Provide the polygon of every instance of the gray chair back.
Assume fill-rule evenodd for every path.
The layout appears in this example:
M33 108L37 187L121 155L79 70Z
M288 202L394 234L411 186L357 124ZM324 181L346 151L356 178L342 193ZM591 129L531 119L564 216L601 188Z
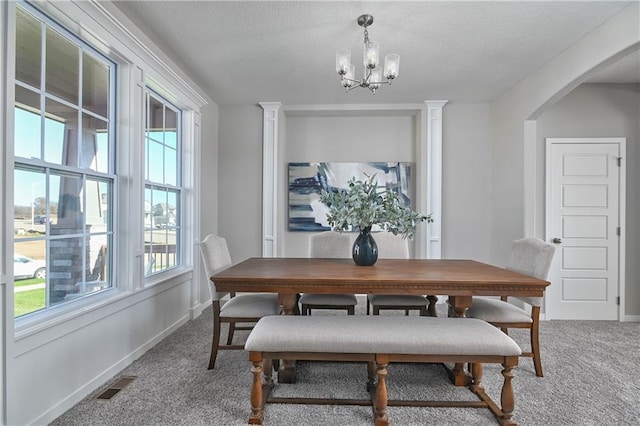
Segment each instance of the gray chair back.
M311 235L309 239L309 254L311 258L351 258L351 246L349 234L344 234L334 231L326 231L317 234Z
M200 251L211 294L213 301L218 301L228 293L226 292L216 292L215 283L209 278L217 273L232 266L231 258L225 238L219 236L214 234L210 234L205 237L200 244Z
M372 233L373 237L376 242L378 249L378 258L383 259L406 259L410 258L408 241L400 236L396 236L389 232L384 231L382 232L378 232Z
M555 246L547 243L537 238L525 238L514 241L506 269L541 279L546 280L549 272L555 251ZM516 298L534 306L540 306L542 302L542 297L518 297Z

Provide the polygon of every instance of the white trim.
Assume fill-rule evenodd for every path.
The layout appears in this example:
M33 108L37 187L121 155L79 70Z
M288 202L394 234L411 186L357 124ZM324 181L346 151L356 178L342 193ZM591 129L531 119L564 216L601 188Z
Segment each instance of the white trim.
M551 204L550 196L551 192L551 185L548 166L551 160L551 151L550 146L553 144L567 144L571 143L578 144L615 144L619 145L619 152L622 159L619 169L619 219L618 225L622 231L618 239L618 296L620 299L618 310L618 320L622 321L627 317L625 313L625 301L626 275L625 271L626 257L626 165L626 138L622 137L604 138L546 138L545 150L546 148L545 178L546 182L545 187L545 217L545 237L548 242L553 237L549 235L549 227L547 224L551 222L550 211L549 207ZM545 296L545 312L548 308L548 301Z
M427 108L427 162L422 167L427 167L427 213L433 213L434 218L434 222L427 227L428 235L427 257L437 259L441 258L442 201L442 142L443 108L447 101L424 101Z
M263 109L263 201L262 224L262 257L276 257L279 251L278 244L278 205L277 201L278 187L278 137L279 111L282 106L281 102L260 102L259 104Z
M640 322L640 315L625 315L621 320L621 322Z
M317 105L283 105L282 110L289 116L316 116L330 115L343 116L351 114L360 115L373 112L377 115L383 115L387 113L390 115L414 115L420 112L424 106L423 104L325 104L319 104Z

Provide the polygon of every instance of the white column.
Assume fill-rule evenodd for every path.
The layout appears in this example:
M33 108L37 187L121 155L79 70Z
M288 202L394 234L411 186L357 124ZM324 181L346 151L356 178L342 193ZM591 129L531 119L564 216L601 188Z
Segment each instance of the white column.
M441 101L425 101L426 111L426 153L427 159L426 163L428 168L427 173L427 208L426 212L433 214L434 222L428 225L427 230L427 238L426 257L436 259L441 258L441 239L442 219L443 215L442 208L442 132L443 108L447 101L439 100Z
M278 219L277 186L278 178L277 174L278 168L278 121L279 111L282 106L281 102L262 102L258 104L263 108L263 201L262 224L262 257L276 257L278 253L277 237L278 233Z

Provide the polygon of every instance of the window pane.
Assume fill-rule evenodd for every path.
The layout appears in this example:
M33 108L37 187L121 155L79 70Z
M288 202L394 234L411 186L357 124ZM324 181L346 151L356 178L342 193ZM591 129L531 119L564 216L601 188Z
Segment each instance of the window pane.
M108 133L107 122L94 117L87 114L83 114L82 160L80 167L94 170L107 173L108 171L109 158L108 145Z
M177 148L176 144L177 142L176 138L177 132L177 113L169 108L166 108L165 113L165 128L164 143L169 147L175 149Z
M51 209L54 210L54 205L57 214L51 216L50 231L52 235L60 235L79 234L83 232L83 228L82 187L82 180L80 177L67 175L52 175L50 179Z
M78 104L79 73L79 48L58 33L47 27L46 36L46 75L45 79L47 92L58 96L76 105Z
M151 140L148 140L148 175L147 180L158 183L164 183L164 163L163 154L164 152L162 144L155 142Z
M44 236L46 225L48 222L46 192L46 178L44 173L17 169L14 175L14 239L20 239Z
M159 101L153 97L149 95L149 102L147 118L147 127L148 131L160 130L161 132L164 127L164 105Z
M82 88L83 100L82 107L108 119L109 79L109 69L107 65L88 54L84 51L83 56L83 90Z
M14 251L13 272L15 281L14 286L14 316L18 317L44 309L46 306L46 282L47 278L46 263L46 241L43 239L28 241L15 241L14 246Z
M88 249L87 254L88 258L87 261L88 265L86 271L86 279L79 285L81 293L86 294L94 293L101 290L108 288L107 275L108 258L109 254L109 236L104 234L102 235L91 235L87 244Z
M45 108L46 113L45 126L45 160L52 163L73 166L78 166L78 111L65 105L51 99L46 99Z
M110 279L111 273L110 267L111 263L111 251L113 235L109 235L93 236L92 234L90 244L90 257L89 262L94 268L90 271L91 276L87 278L87 281L103 281L100 284L101 289L111 287ZM94 292L99 289L94 288Z
M41 73L41 47L42 43L41 34L41 26L40 22L20 8L16 8L16 58L15 79L31 85L40 89Z
M78 284L82 282L83 272L85 268L83 264L84 237L73 237L69 238L54 239L49 242L50 246L49 279L49 299L52 306L80 296L82 289Z
M165 165L164 169L165 179L165 184L169 185L178 186L177 160L178 162L176 150L167 148L165 146Z
M167 195L167 228L171 229L177 227L179 223L178 220L178 214L180 210L179 201L179 193L175 191L169 191Z
M14 155L17 157L30 158L41 158L41 131L40 98L37 93L16 85L15 89L14 130L15 135L14 142Z
M176 266L175 241L171 244L169 244L169 237L166 229L159 232L157 231L153 233L153 241L145 243L145 275L148 275L168 269Z
M167 203L167 192L164 190L153 189L152 194L152 208L153 220L154 228L163 228L164 226L166 215L168 210Z
M91 233L104 233L111 230L107 215L111 204L111 187L110 182L95 179L91 178L87 178L86 185L86 223Z
M153 223L152 216L153 218L152 205L152 192L149 188L145 188L145 217L144 222L145 232L153 228ZM151 241L146 234L145 233L145 241Z

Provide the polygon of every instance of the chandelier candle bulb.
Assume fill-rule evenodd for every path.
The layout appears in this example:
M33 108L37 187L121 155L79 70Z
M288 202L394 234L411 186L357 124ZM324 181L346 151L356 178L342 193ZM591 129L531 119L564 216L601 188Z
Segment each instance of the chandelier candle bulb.
M339 75L343 75L348 74L349 68L351 65L351 51L348 49L338 49L336 53L336 70Z
M352 87L354 81L355 75L355 67L353 64L349 64L349 67L347 72L344 76L342 82L343 86L348 89L348 88Z
M369 82L370 86L374 92L375 94L375 90L379 88L380 83L382 79L380 70L376 70L371 73L371 76Z
M364 44L365 53L364 58L364 66L371 69L375 68L378 64L379 60L379 46L377 42L370 40Z
M398 73L399 65L399 54L387 54L385 57L384 75L387 79L391 80L397 77Z

